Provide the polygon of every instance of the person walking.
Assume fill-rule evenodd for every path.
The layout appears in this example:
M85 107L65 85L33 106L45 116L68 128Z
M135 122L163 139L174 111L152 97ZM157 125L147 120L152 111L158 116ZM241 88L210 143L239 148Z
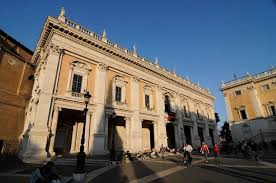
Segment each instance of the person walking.
M214 151L215 159L219 162L217 163L221 163L220 156L220 149L218 145L216 144L214 144Z
M207 157L208 159L209 150L208 145L203 142L201 147L200 152L204 155L205 159L205 162L209 162L208 161Z
M160 152L161 154L163 160L164 158L165 150L165 146L164 148L163 143L160 148Z

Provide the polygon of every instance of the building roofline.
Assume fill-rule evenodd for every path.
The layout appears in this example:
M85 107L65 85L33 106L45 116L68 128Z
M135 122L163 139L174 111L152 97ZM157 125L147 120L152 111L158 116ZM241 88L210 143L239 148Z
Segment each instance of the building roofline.
M197 91L210 98L213 100L216 98L210 93L210 91L195 84L189 80L181 76L179 76L172 72L151 61L144 58L136 54L136 50L130 51L128 49L124 48L119 45L108 40L104 35L100 36L97 34L72 21L65 17L63 19L57 18L50 16L48 16L46 21L44 25L32 59L32 62L36 64L38 60L40 52L44 47L47 43L48 36L49 36L53 29L60 30L60 29L77 33L82 40L84 39L86 40L88 39L92 41L96 44L100 44L100 46L109 49L111 49L117 52L121 55L120 57L129 61L135 62L135 64L140 65L149 69L154 72L158 72L167 77L168 77L177 82L181 81L181 83L185 82L187 87Z
M19 46L25 51L30 54L33 55L34 52L18 41L10 35L1 29L0 30L0 34L2 35L13 42L14 43Z
M261 80L265 78L273 76L275 74L276 77L276 68L273 67L269 69L259 73L252 75L248 74L239 78L235 78L234 80L231 80L227 82L222 82L222 86L220 90L222 91L227 89L242 85L243 84L247 83L254 82Z

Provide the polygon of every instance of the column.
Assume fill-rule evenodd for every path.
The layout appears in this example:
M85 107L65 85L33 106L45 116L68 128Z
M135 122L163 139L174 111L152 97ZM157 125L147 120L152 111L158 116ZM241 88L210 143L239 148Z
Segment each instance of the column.
M174 136L175 140L175 147L178 148L180 147L179 138L178 124L173 124L174 128L174 134L175 138Z
M85 139L84 150L86 154L87 154L91 153L89 151L90 147L89 149L90 141L90 132L91 122L91 118L92 112L90 111L88 111L86 117L85 135Z
M130 118L128 117L123 118L125 119L125 139L126 137L125 141L125 145L124 149L125 151L130 149L131 148L130 143L131 145L130 130Z
M76 151L76 144L77 130L77 124L76 122L73 126L72 136L71 145L70 153L75 153Z
M232 122L233 120L233 116L230 103L229 98L227 93L222 94L224 95L224 98L227 112L228 116L228 122Z
M257 94L257 91L253 83L252 86L248 87L248 88L250 95L253 105L256 116L257 117L262 117L265 115L263 115L264 113L263 112L261 103L259 98Z
M211 147L212 144L210 135L209 130L209 125L208 127L209 120L206 116L204 119L205 123L205 140L209 147ZM204 106L203 110L204 108L204 113L205 115L203 116L207 115L208 111L206 108L206 106ZM210 118L210 115L209 116Z
M52 99L53 91L54 93L55 81L58 78L57 73L58 65L61 61L60 59L61 54L61 50L58 46L51 43L47 51L48 57L44 60L40 60L40 66L41 68L39 72L39 76L37 85L40 92L38 94L38 100L36 113L33 127L31 129L28 134L23 137L27 140L23 140L23 148L20 150L19 157L24 162L35 162L39 163L47 159L46 147L49 135L49 130L48 126L49 122L49 117L52 109L51 108L53 103Z
M191 118L193 122L193 144L194 148L200 147L201 146L200 142L200 138L198 134L197 118L196 110L194 105L191 99L189 101L189 106L191 110Z
M105 123L104 127L105 131L104 129L105 139L105 143L104 141L105 145L105 151L108 151L109 150L108 145L108 139L109 133L108 135L109 121L110 116L111 115L107 114L105 116Z
M94 114L92 126L93 130L93 145L92 143L90 147L92 147L94 155L95 154L105 154L109 153L105 150L105 134L104 130L105 116L105 112L106 94L106 89L107 85L106 83L108 66L107 65L103 63L99 63L96 70L95 87L95 96L94 101L96 105L96 109Z
M60 107L55 107L54 109L52 121L51 128L50 140L49 151L50 155L53 156L55 155L54 149L55 139L56 137L56 133L58 121L59 111L60 113L61 109Z
M164 97L162 93L162 88L159 86L157 86L156 91L157 111L157 112L159 116L159 124L158 122L159 133L158 135L160 140L159 141L159 147L158 147L160 150L161 145L166 146L164 147L168 146L167 143L166 124L164 120Z
M176 147L181 148L182 144L184 143L183 140L183 136L182 138L183 133L181 129L182 127L183 129L183 124L182 120L183 122L182 108L182 104L180 98L180 97L177 93L176 98L176 110L177 108L176 112L177 112L176 116L176 120L177 124L175 130L177 131L175 132L176 138L175 136L176 142Z
M140 115L139 110L140 112L140 101L139 84L140 80L139 77L135 76L133 76L131 80L130 87L131 85L131 107L133 111L132 116L130 119L130 137L133 143L130 144L130 152L136 153L142 150L142 122L139 115Z
M156 121L153 122L154 136L154 148L157 150L159 150L161 145L160 145L158 136L159 132L158 131L158 122Z

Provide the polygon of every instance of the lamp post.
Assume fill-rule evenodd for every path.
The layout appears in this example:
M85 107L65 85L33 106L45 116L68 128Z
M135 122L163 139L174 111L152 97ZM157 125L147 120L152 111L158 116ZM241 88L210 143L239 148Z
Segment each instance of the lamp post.
M184 138L183 131L183 127L181 127L181 131L182 141L183 144L181 145L184 145Z
M114 134L115 122L116 114L114 111L111 117L112 117L112 141L110 153L110 160L113 161L115 160L115 147Z
M86 155L84 151L85 134L86 118L87 113L88 109L87 106L90 100L91 96L87 90L86 93L84 95L85 106L84 113L83 127L82 136L81 140L80 151L77 155L77 159L76 166L75 174L81 174L85 173L84 167L85 165L85 159Z

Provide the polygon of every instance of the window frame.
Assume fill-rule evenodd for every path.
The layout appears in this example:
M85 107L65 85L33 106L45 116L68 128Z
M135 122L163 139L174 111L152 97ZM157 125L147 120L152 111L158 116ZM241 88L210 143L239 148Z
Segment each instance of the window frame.
M242 96L242 90L240 89L236 90L235 89L234 93L236 97ZM239 96L238 94L237 96L237 92L240 92Z
M83 78L83 76L79 74L73 74L72 83L71 87L71 91L75 93L82 93ZM76 86L76 89L80 88L79 89L79 91L75 91L73 90L74 88L74 81L75 83L74 79L76 77L74 76L79 77L81 78L80 85L80 87ZM76 85L78 85L79 83L78 79L76 82Z
M267 84L263 84L261 87L261 90L264 92L270 91L271 89L270 84L268 82ZM264 89L264 86L268 86L268 88L266 89Z
M239 113L241 121L242 120L248 120L248 115L246 109L242 108L243 109L239 109ZM243 116L242 112L243 110L246 117L246 119L243 118Z

